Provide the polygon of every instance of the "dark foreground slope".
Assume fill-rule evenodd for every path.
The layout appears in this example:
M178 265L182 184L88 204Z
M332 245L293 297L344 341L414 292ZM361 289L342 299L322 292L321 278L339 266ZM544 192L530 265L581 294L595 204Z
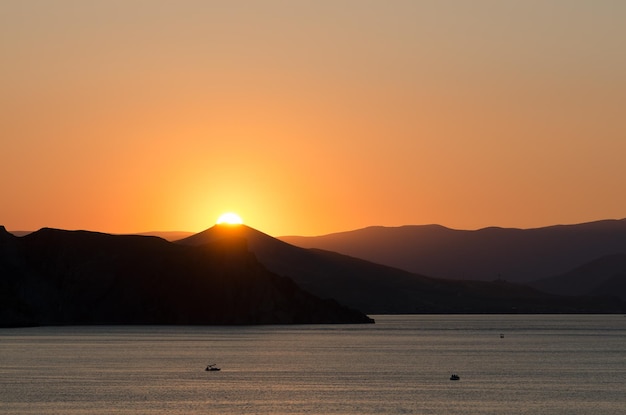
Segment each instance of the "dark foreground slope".
M334 302L320 299L299 289L290 279L275 275L262 266L248 250L245 241L239 238L229 238L201 247L176 245L156 237L118 236L90 232L44 229L20 238L13 236L0 226L0 326L91 324L277 324L300 323L355 323L372 322L366 315L345 308Z
M249 227L242 225L233 227L218 225L176 243L187 245L198 246L234 236L248 240L248 247L267 268L280 275L290 276L303 289L323 298L333 298L341 303L370 314L405 313L604 313L621 313L624 305L616 298L567 298L538 291L527 287L505 282L455 281L432 278L324 250L298 248Z
M572 225L562 225L531 229L486 228L474 231L456 230L436 225L389 227L374 227L316 237L287 236L280 239L296 246L329 250L378 263L439 278L492 281L498 279L519 283L524 283L565 273L588 262L607 255L626 254L626 219L620 220L608 220Z

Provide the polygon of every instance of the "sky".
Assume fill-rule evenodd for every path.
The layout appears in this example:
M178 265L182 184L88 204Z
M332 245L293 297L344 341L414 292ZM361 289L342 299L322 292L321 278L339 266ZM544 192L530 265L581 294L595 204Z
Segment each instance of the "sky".
M491 226L528 228L626 217L626 1L617 0L389 0L248 1L138 0L0 0L0 224L11 230L34 230L44 227L123 233L151 231L200 231L212 226L223 211L237 212L248 225L271 235L319 235L377 225L439 224L460 230Z

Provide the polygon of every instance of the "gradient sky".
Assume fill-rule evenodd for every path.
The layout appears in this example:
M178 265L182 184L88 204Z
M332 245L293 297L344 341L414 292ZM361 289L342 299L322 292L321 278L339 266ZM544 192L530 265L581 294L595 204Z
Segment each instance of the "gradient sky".
M272 235L317 235L369 226L437 223L462 230L488 226L529 227L626 217L626 1L619 0L265 1L0 0L0 223L10 230L35 230L45 226L119 233L159 230L201 231L213 225L222 211L237 211L247 224Z

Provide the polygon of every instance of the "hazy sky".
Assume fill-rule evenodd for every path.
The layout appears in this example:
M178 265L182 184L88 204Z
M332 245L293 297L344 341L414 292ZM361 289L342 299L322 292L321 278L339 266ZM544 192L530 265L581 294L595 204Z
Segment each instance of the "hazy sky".
M437 223L464 230L488 226L529 227L626 217L626 1L616 0L250 1L177 1L0 0L0 224L11 230L33 230L44 226L112 232L163 230L199 231L211 226L222 211L237 211L247 224L272 235L316 235L370 226Z

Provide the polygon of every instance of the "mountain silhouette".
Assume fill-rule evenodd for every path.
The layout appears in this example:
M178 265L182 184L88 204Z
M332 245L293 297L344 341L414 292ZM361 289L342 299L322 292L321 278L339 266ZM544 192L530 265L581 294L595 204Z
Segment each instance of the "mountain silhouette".
M587 263L571 271L558 276L543 279L531 282L528 285L546 292L562 295L571 295L575 296L588 295L614 295L626 301L626 254L618 254L614 255L608 255Z
M185 238L194 234L194 232L182 231L151 231L149 232L145 232L129 234L119 234L122 235L128 235L151 236L155 236L164 239L168 241L173 241ZM10 233L16 236L25 236L33 232L31 231L10 231Z
M388 227L373 227L315 237L284 236L278 239L300 247L324 249L398 268L439 278L491 281L498 279L521 283L533 281L562 274L602 256L626 253L626 219L600 221L574 225L563 225L532 229L486 228L474 231L453 230L439 225Z
M22 237L16 237L0 226L0 326L91 324L276 324L303 323L356 323L373 322L367 316L328 300L322 300L300 289L290 279L273 274L259 263L241 238L227 238L199 247L174 244L156 237L140 236L120 236L84 231L69 231L45 228Z
M152 231L150 232L144 232L135 234L133 235L148 236L155 236L164 239L168 241L174 241L179 240L194 234L193 232L179 231Z
M329 251L296 247L245 225L217 225L202 232L176 242L182 245L202 246L235 237L246 240L248 247L263 265L273 272L293 279L301 288L322 298L332 298L343 304L370 314L403 313L509 313L513 312L528 313L553 312L622 312L624 306L618 299L596 298L564 298L560 296L544 293L528 287L501 281L494 282L474 281L455 281L432 278L387 266Z

